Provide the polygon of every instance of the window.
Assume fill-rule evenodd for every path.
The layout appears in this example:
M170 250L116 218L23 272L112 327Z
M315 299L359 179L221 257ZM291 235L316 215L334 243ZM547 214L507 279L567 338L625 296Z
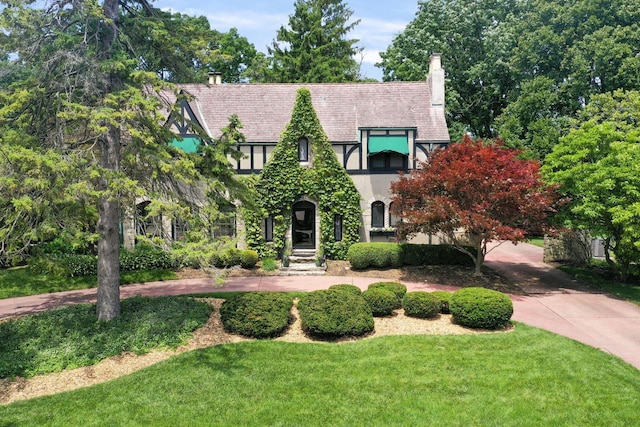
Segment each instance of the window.
M334 238L335 242L342 241L343 235L343 219L342 215L334 215Z
M222 237L234 237L236 225L235 220L235 212L226 212L213 223L213 227L212 234L214 239Z
M162 216L160 215L149 215L151 201L146 201L136 205L135 224L136 235L151 237L163 237Z
M401 170L408 170L408 157L401 154L392 152L387 153L380 153L374 154L369 156L369 168L372 170L396 171Z
M372 202L371 209L371 226L375 228L384 228L385 224L384 218L385 216L385 207L384 203L380 201Z
M389 226L392 227L396 227L401 221L401 217L394 214L393 211L393 203L392 201L389 205Z
M266 242L272 242L273 240L273 217L270 216L264 219L264 237Z
M172 222L172 239L175 241L183 240L185 234L188 229L188 223L180 218L175 218Z
M309 160L309 142L307 138L303 137L298 140L298 151L299 161L302 162L308 162Z

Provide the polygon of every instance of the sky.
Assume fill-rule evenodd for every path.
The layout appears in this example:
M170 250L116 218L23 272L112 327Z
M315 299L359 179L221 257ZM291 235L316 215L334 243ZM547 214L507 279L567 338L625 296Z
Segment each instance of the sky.
M212 28L221 32L225 32L234 27L238 29L239 34L247 39L258 50L266 53L266 47L272 43L280 26L288 23L289 16L294 12L294 0L277 0L261 1L239 0L216 1L206 0L155 0L154 6L162 9L194 16L207 16ZM375 0L346 0L345 4L354 12L351 18L352 22L360 18L360 22L347 36L361 41L356 45L364 49L362 58L355 59L362 62L361 72L364 77L382 80L382 70L373 66L380 61L379 52L387 49L395 35L402 32L408 23L412 21L418 9L418 0L395 0L390 2Z

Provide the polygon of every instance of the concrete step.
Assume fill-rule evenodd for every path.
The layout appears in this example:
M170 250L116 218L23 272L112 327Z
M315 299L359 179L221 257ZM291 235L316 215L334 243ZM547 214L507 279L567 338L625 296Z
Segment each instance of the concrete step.
M326 268L326 264L320 267L316 266L314 262L308 262L304 263L292 263L287 267L280 267L279 275L283 276L296 275L324 275Z

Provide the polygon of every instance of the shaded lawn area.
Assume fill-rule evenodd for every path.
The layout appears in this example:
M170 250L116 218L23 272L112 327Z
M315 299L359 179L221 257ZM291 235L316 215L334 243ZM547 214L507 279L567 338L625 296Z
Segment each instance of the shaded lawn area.
M223 345L182 354L126 377L88 388L0 407L0 419L4 425L36 426L49 425L82 426L140 425L171 426L251 425L360 426L417 425L512 426L583 426L640 425L640 371L617 358L577 342L518 323L512 332L463 336L420 336L386 337L340 344L298 344L275 341L256 341Z
M92 365L108 357L128 352L143 354L155 348L174 348L187 342L194 330L204 325L210 316L211 308L208 304L185 296L143 297L137 296L122 300L122 315L109 322L97 321L95 304L80 304L51 310L0 323L0 378L27 377Z
M627 283L618 282L608 277L603 277L600 269L591 267L560 266L559 269L582 281L590 284L604 291L640 306L640 286Z
M32 274L27 267L14 267L0 270L0 299L49 293L97 287L97 276L79 277L60 277L43 274ZM152 270L148 271L137 271L121 273L121 284L126 284L178 279L174 271L167 270Z

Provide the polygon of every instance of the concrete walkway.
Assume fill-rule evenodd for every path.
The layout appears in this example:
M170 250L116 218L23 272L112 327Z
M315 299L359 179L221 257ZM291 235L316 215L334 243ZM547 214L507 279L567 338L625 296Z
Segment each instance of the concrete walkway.
M514 303L514 320L551 331L587 344L618 356L640 370L640 307L594 291L575 281L569 276L542 262L542 249L531 245L505 243L494 248L487 256L486 265L510 279L526 292L528 296L512 296ZM230 277L223 286L216 285L215 279L190 279L121 286L121 296L125 298L136 295L172 295L218 291L252 291L263 290L292 291L324 289L333 284L350 283L365 289L369 284L383 279L365 277L307 276L268 276L264 277ZM42 311L65 305L87 302L95 302L96 289L81 290L0 300L0 318ZM455 290L455 287L415 282L405 282L409 290Z

